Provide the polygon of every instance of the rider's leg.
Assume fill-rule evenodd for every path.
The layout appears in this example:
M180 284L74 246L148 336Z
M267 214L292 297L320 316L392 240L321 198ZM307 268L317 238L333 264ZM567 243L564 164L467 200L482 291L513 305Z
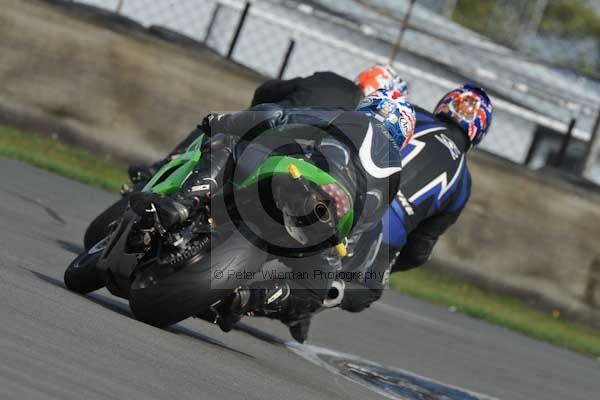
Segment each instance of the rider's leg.
M374 260L366 270L364 274L358 276L359 279L355 279L346 283L343 300L340 306L343 309L350 312L361 312L380 299L389 279L391 268L388 246L382 245L379 250Z
M258 282L235 292L225 307L221 309L223 314L220 323L222 329L227 330L231 329L233 323L237 322L242 314L250 314L277 319L287 325L293 338L302 344L307 339L311 318L317 312L323 309L324 303L327 299L333 282L334 274L326 271L336 272L329 267L323 267L323 254L310 257L300 258L287 258L278 260L287 266L284 280L277 278L282 276L277 274L275 269L264 274L264 276L271 276L275 279Z
M344 293L344 297L340 306L343 310L355 313L360 312L371 306L370 305L380 299L383 293L383 288L376 289L374 288L370 288L361 283L351 282L346 283L346 288Z

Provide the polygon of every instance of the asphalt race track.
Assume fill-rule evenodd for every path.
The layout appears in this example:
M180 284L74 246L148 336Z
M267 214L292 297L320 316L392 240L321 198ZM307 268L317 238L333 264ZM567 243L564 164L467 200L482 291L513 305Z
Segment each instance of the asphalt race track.
M132 319L126 302L101 291L85 297L71 293L64 288L62 277L65 267L81 249L81 239L87 222L114 199L112 195L14 161L0 158L0 373L0 399L287 399L371 399L387 397L398 399L538 399L583 400L598 399L600 391L600 362L525 337L391 292L370 311L357 315L336 311L323 313L316 318L311 330L310 345L290 345L287 329L279 323L248 318L238 330L225 335L217 327L199 320L188 320L168 330L157 329Z

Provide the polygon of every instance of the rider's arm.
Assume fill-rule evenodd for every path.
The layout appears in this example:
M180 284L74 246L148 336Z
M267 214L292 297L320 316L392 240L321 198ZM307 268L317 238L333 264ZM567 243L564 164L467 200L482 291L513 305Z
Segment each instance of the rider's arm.
M438 240L458 219L468 200L470 193L470 176L464 189L466 194L465 196L460 196L442 212L431 217L423 221L408 235L406 243L399 253L392 248L390 256L395 258L391 272L404 271L416 268L426 263L431 258L434 247Z
M265 82L256 89L251 105L253 107L257 105L269 103L282 103L293 93L298 89L298 84L299 78L294 78L296 79L286 80L273 79Z
M412 232L408 235L406 244L401 250L396 259L392 268L392 272L400 271L404 271L416 268L426 263L431 257L433 249L439 238L458 218L459 214L453 213L446 214L435 216L423 222Z
M275 79L266 81L256 91L252 102L253 106L266 103L277 103L285 108L302 107L333 107L348 110L354 110L361 100L362 94L359 88L351 80L329 71L321 71L307 77L284 80Z

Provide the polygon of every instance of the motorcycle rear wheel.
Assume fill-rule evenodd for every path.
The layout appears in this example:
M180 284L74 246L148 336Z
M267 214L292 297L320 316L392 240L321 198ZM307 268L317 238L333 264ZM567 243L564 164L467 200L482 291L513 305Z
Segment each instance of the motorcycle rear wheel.
M237 287L241 286L247 282L249 276L259 272L268 255L247 240L243 233L236 231L227 239L199 261L185 267L169 276L162 278L155 268L150 268L139 275L132 284L129 295L130 308L137 319L148 324L159 327L169 326L195 315L200 314L210 308L211 305L227 296Z

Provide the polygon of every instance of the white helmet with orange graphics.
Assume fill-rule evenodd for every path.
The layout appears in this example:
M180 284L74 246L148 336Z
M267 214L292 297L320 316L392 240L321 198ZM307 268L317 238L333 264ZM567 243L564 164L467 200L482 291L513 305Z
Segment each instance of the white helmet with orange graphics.
M360 88L364 96L367 96L376 91L382 89L392 92L400 92L404 97L408 96L408 87L406 82L401 78L398 75L391 66L376 65L361 72L355 80L356 85Z

